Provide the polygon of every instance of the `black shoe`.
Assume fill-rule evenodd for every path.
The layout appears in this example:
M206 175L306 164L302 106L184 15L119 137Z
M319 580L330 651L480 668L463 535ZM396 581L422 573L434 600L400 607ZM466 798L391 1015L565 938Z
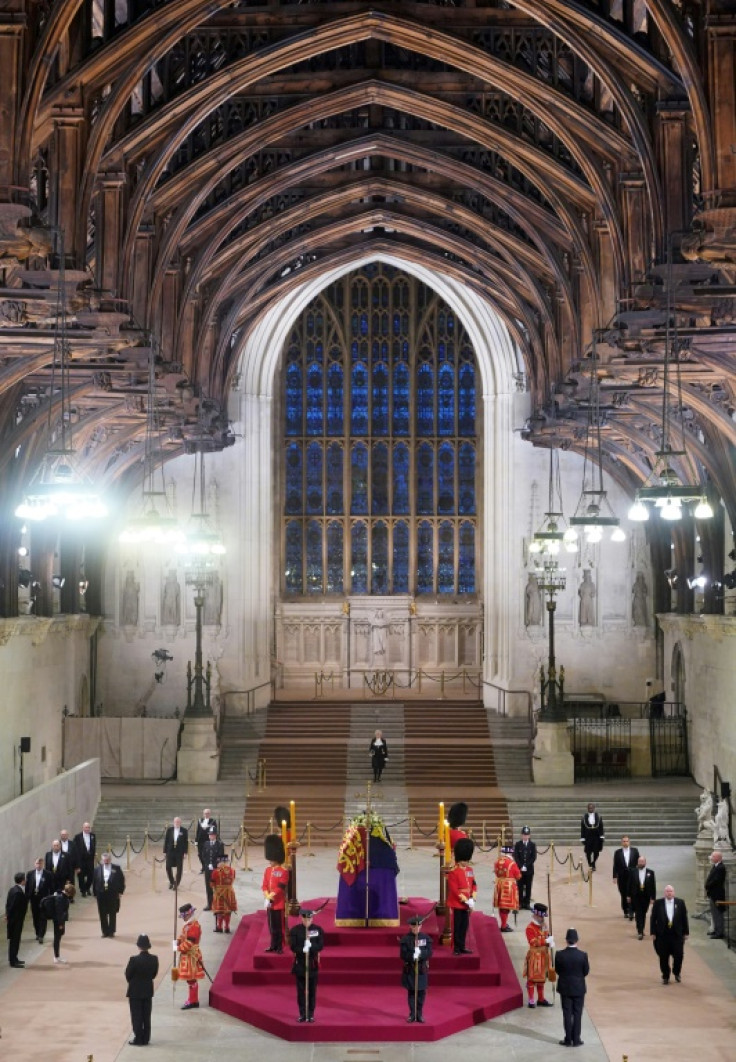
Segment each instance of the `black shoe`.
M135 1039L128 1040L128 1044L134 1046L143 1046L143 1044Z
M503 933L509 933L513 932L513 931L512 927L508 926L509 925L502 927L500 931Z
M198 1009L200 1005L199 1002L187 1002L180 1008L183 1010L194 1009Z
M722 934L717 934L713 933L715 934L709 934L710 938L716 940L720 940L724 939L724 935Z
M563 1039L564 1040L559 1041L559 1045L562 1046L572 1046L572 1041Z
M643 939L643 933L639 933L638 935L638 939L641 940Z
M37 942L42 945L44 944L44 938L42 937L37 937Z
M416 1019L416 1021L419 1023L425 1024L425 1020L421 1016Z
M208 912L211 911L211 907L209 906L207 906L203 908L203 912L204 911Z
M214 932L217 933L223 933L223 929L219 927L215 927Z
M315 1020L314 1017L310 1017L306 1019L308 1023L314 1023Z
M230 928L225 928L223 933L230 934L231 932ZM282 952L279 950L276 952L280 954Z
M265 949L264 950L265 953L272 953L277 951L278 950L272 947L269 947Z
M669 977L662 977L662 984L664 985L668 985L669 983Z
M542 1007L552 1007L553 1003L545 999L538 1001L537 1006Z
M530 1001L526 1004L528 1008L533 1009L536 1007L536 1003L532 1001Z
M174 891L175 887L173 883L169 883L169 889Z
M11 962L9 965L13 968L24 968L25 966L25 962L20 960L14 962Z
M299 1017L297 1020L298 1023L304 1023L307 1021L306 1017Z
M675 974L675 980L677 983L681 983L681 977L679 974Z
M581 1041L576 1041L578 1042L573 1042L572 1045L574 1047L583 1046L585 1042Z
M283 949L279 948L280 949L273 949L275 954L282 955L283 953ZM226 930L226 932L230 933L230 930Z
M407 1023L413 1023L415 1022L415 1018L411 1015L406 1019Z

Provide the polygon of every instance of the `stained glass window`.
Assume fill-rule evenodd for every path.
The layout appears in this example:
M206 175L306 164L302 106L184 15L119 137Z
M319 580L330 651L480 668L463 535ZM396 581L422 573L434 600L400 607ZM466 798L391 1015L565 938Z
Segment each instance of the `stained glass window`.
M454 313L429 287L385 264L374 263L336 281L315 298L294 325L285 348L282 389L283 592L287 595L362 594L466 595L476 593L475 551L477 511L476 480L478 474L475 357L467 335Z

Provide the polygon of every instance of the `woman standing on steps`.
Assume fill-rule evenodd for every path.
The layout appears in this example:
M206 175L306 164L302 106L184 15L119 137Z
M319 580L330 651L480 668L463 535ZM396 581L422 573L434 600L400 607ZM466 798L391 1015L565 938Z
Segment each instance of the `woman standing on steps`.
M383 739L381 730L376 730L375 735L370 744L370 753L373 771L373 779L375 783L381 781L382 772L389 757L387 745L386 741Z

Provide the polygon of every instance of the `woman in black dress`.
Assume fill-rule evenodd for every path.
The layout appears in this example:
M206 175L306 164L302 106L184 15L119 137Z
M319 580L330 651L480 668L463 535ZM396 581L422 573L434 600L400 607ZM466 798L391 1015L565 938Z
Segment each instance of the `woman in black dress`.
M388 757L388 750L386 741L383 739L381 730L376 730L375 735L370 744L370 753L373 770L374 781L379 782Z

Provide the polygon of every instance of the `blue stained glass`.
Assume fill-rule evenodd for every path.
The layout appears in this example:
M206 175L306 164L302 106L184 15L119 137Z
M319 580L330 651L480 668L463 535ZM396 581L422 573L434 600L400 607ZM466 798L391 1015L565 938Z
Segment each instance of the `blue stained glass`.
M343 370L341 365L333 363L328 369L327 382L327 434L331 436L342 436L344 429L344 404L343 381Z
M475 436L475 367L470 363L466 363L460 366L458 388L458 433L462 436Z
M323 510L323 486L322 482L323 472L323 451L320 443L313 442L308 445L306 455L306 511L310 514L321 514Z
M331 521L327 528L327 578L326 593L342 593L344 588L344 558L343 529L342 524L336 521Z
M302 533L301 524L297 521L289 521L286 528L285 540L285 589L287 593L301 594L303 589L302 558Z
M285 514L290 515L295 515L302 512L302 496L303 492L302 473L302 449L300 443L289 443L286 448L285 489Z
M393 534L393 594L409 593L409 532L407 522L399 521L394 525Z
M470 522L466 521L460 524L459 535L458 586L458 594L471 594L476 592L475 573L475 528Z
M326 466L326 503L325 510L328 515L335 515L344 513L343 488L343 445L336 443L332 443L327 447Z
M292 363L288 366L286 377L286 436L297 436L302 435L303 401L301 369L299 365Z
M367 593L367 528L365 522L358 522L351 528L351 593Z
M373 369L372 408L372 431L374 435L388 435L389 405L388 369L385 362L378 362Z
M384 443L380 443L373 446L372 451L372 461L371 484L372 506L371 510L374 515L389 515L388 466L388 446Z
M440 367L438 374L438 399L437 403L438 413L438 429L437 434L442 436L453 435L455 430L454 420L455 402L454 370L450 364L446 363Z
M439 447L437 464L438 494L437 510L439 514L446 515L454 513L455 509L454 500L454 487L455 453L453 445L445 441Z
M358 515L368 514L368 448L363 444L358 444L351 449L351 513Z
M419 525L417 535L417 577L416 594L430 594L434 592L433 571L433 533L431 525L426 521L422 521Z
M392 423L394 435L408 436L410 428L409 417L409 369L407 364L402 362L394 366L393 381L393 412Z
M371 574L371 594L385 594L389 592L388 546L388 530L384 521L377 521L372 527Z
M306 532L306 588L308 594L322 594L323 588L322 527L318 521L314 520L308 522Z
M458 512L462 515L470 515L476 513L475 492L475 447L469 443L462 443L459 448L458 461Z
M393 328L393 335L399 336L402 330L401 325L401 315L398 313L394 313L392 318Z
M351 393L351 431L353 435L368 435L368 381L366 365L362 362L356 362L352 370Z
M440 525L438 539L437 593L454 594L454 530L452 524L448 521L443 521Z
M432 446L427 443L423 443L418 446L416 457L416 509L417 513L430 515L434 512L434 495L433 472L434 456Z
M393 492L392 513L397 514L410 514L409 490L409 476L410 472L409 457L409 447L403 443L398 443L393 450Z
M324 431L323 400L323 374L321 366L316 363L311 363L307 371L307 396L306 407L307 435L322 435Z
M368 316L365 312L360 315L360 322L359 326L360 330L360 334L364 336L367 335L369 330L368 325Z
M434 434L434 378L431 366L425 362L419 366L416 376L416 434L423 436L430 436Z

